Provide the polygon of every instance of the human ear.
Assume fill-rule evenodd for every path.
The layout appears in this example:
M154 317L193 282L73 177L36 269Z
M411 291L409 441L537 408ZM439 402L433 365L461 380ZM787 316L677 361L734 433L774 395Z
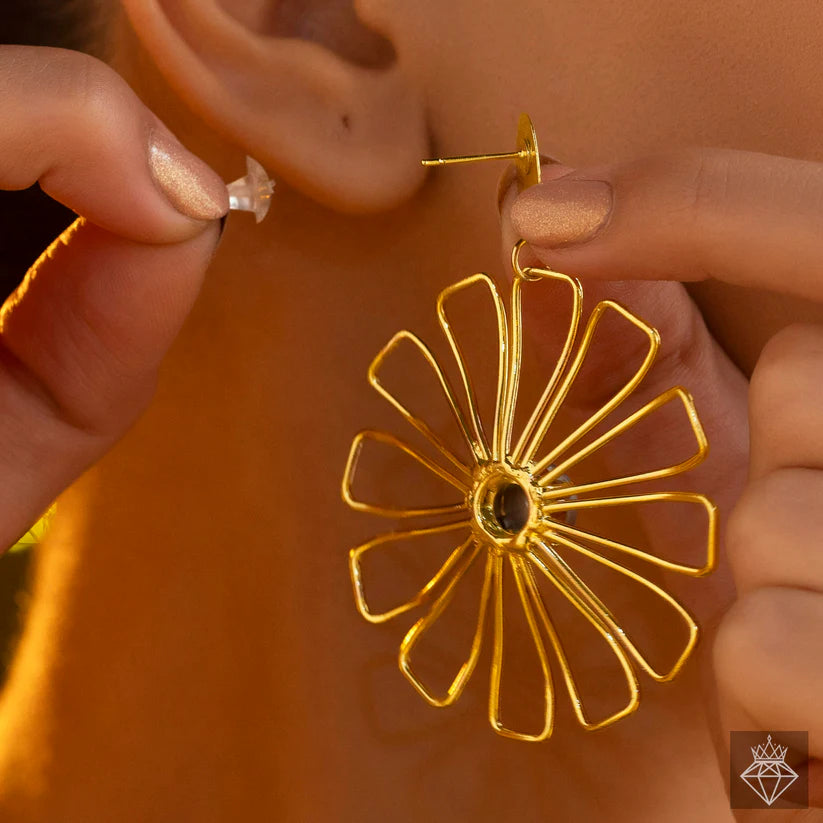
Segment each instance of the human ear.
M356 0L121 0L138 37L174 90L210 127L265 164L275 176L324 204L345 212L368 212L389 209L410 197L424 178L420 159L425 156L428 143L422 99L390 43L355 12Z

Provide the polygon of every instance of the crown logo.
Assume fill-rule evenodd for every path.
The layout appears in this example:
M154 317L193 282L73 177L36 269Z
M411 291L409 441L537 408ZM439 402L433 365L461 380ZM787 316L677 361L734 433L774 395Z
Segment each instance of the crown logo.
M755 762L772 761L784 761L788 750L787 746L775 746L772 742L771 735L769 735L765 744L759 745L755 747L751 747L751 749Z
M739 777L769 806L798 779L798 775L785 761L785 757L788 751L788 747L775 745L772 740L769 734L765 743L751 748L754 760L746 770Z

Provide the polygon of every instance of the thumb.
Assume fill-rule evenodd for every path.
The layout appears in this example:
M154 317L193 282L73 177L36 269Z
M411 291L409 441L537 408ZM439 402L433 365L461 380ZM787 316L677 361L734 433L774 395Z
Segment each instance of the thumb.
M217 220L229 207L225 186L217 174L183 148L118 75L100 61L66 50L3 46L0 50L0 109L5 127L0 134L0 188L20 190L38 181L46 193L83 215L36 263L0 314L0 548L13 542L72 479L110 447L149 402L160 360L194 301L218 238Z
M823 252L820 236L820 205L823 200L823 163L724 149L683 149L578 171L562 166L542 183L523 192L511 206L510 217L516 232L556 269L590 279L668 280L691 281L712 277L736 285L769 289L823 301L823 282L819 275Z
M160 361L192 307L220 233L216 222L191 239L176 244L150 245L129 240L79 219L57 240L28 273L20 287L5 304L0 315L0 422L0 545L7 546L35 520L65 486L113 445L143 410L151 398Z

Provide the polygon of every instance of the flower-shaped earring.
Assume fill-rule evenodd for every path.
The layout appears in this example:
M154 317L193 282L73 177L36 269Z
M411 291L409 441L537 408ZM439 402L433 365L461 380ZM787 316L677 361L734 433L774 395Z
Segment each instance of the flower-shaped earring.
M490 724L499 735L536 742L550 737L554 722L554 691L548 650L553 650L578 722L587 730L602 728L635 711L640 701L635 665L661 683L675 678L697 643L698 627L691 615L672 595L651 580L607 555L629 556L666 570L698 578L714 569L716 542L716 508L706 496L690 492L662 491L604 496L604 492L680 475L703 461L709 448L690 394L680 387L670 388L582 446L583 440L624 403L650 370L661 343L657 331L611 299L598 302L580 334L583 288L577 279L550 270L521 266L522 240L512 250L513 281L508 309L492 278L479 273L445 289L437 299L438 320L455 360L460 387L456 392L429 348L414 334L401 330L376 357L368 372L369 382L435 449L442 460L432 460L392 434L371 430L360 432L353 441L342 483L343 499L354 509L389 518L440 518L434 525L388 532L350 551L350 570L358 611L370 622L381 623L427 603L427 612L411 627L400 644L399 669L429 704L442 707L456 702L474 671L487 635L491 641ZM598 325L610 313L621 317L645 335L645 354L639 367L605 404L544 454L539 452L584 364ZM565 557L566 552L585 557L641 586L683 622L687 636L673 664L662 671L654 667L601 599ZM702 518L702 562L694 565L680 563L577 526L577 512L628 507L671 501L695 508ZM521 309L524 287L531 282L554 282L569 290L572 304L571 321L556 365L537 404L519 435L513 431L523 348ZM580 463L669 403L682 405L694 436L694 452L682 462L634 474L575 484L573 478ZM566 652L538 582L547 580L602 637L625 675L629 700L618 710L598 720L588 716ZM361 451L375 441L398 450L456 490L456 500L432 507L390 506L357 498L353 488ZM502 720L500 693L504 656L503 596L517 596L538 657L544 688L545 712L536 731L509 729ZM471 567L482 566L483 581L469 654L444 692L437 693L415 672L414 657L419 640L442 616ZM453 536L454 548L441 566L414 597L380 613L370 608L363 564L374 554L389 552L401 542L427 539L434 535ZM486 290L496 316L496 405L488 434L481 419L475 388L447 309L451 299L470 290ZM471 457L469 461L459 458L440 436L387 389L380 377L386 360L402 346L413 346L437 379ZM477 159L510 157L515 160L521 187L540 182L540 164L535 133L529 117L521 115L517 152L507 155L485 155ZM425 163L465 162L474 158L462 157ZM514 581L504 593L504 577Z

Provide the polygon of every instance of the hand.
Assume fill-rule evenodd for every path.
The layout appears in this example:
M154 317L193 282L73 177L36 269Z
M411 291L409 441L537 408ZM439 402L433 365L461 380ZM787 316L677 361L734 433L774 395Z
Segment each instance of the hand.
M194 302L219 236L217 219L229 209L224 185L217 175L185 150L114 72L99 61L74 52L53 49L4 46L0 48L0 188L21 189L38 182L47 193L82 215L29 273L22 285L3 307L0 344L0 547L11 545L74 478L112 446L150 401L159 364Z
M714 674L721 711L719 743L728 745L728 729L808 729L810 746L810 804L823 806L819 758L823 757L823 664L819 639L823 628L823 507L823 387L823 328L807 325L787 328L772 339L763 351L752 378L748 403L751 437L746 486L738 501L746 425L740 411L746 395L739 376L711 338L684 290L677 283L619 284L625 302L658 328L671 345L661 373L652 372L650 391L662 391L675 380L693 391L713 449L710 472L682 478L715 498L726 515L725 548L738 596L721 621L713 646ZM734 284L765 288L823 301L823 236L820 229L823 194L823 165L744 152L695 150L584 170L549 167L548 181L504 202L504 224L508 244L515 235L525 238L543 265L583 278L588 291L609 292L606 280L693 280L711 277ZM674 740L658 740L662 749L678 745ZM821 809L802 819L823 819ZM661 547L666 534L652 534ZM721 771L729 762L720 754Z

